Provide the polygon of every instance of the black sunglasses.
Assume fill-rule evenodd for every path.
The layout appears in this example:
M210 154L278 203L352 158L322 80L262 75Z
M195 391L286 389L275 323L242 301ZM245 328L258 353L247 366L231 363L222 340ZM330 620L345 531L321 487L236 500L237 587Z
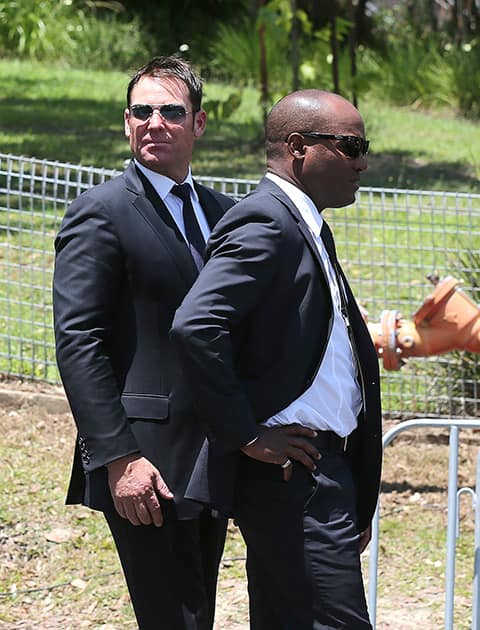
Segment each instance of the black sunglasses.
M185 119L185 118L188 113L183 105L175 104L154 105L146 104L134 104L129 107L132 116L142 121L148 120L153 114L154 110L157 110L164 119L170 122L179 122Z
M338 147L343 154L352 159L356 159L367 154L369 147L369 142L361 137L346 135L330 134L312 131L307 131L305 132L300 132L302 136L317 139L334 139L339 141Z

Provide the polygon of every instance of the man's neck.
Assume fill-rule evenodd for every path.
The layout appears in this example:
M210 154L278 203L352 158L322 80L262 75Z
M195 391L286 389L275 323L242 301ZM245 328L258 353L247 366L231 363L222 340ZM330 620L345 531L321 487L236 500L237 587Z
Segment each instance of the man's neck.
M138 161L138 159L134 158L135 164L146 171L146 175L152 174L157 175L168 178L178 184L182 183L191 175L191 171L189 166L187 166L186 170L181 170L182 176L179 175L180 171L176 174L172 172L167 172L164 170L151 168L151 166Z
M145 163L141 162L134 156L134 161L135 163L148 171L168 178L179 184L183 183L190 173L190 165L188 164L184 167L174 168L170 169L160 168L161 167L155 168L155 163Z

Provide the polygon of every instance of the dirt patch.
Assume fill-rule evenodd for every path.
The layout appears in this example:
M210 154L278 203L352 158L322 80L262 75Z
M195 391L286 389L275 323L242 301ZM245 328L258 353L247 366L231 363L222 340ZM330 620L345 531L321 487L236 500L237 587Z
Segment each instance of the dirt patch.
M74 630L81 628L116 630L136 627L114 549L101 517L80 506L66 508L63 503L73 447L74 427L60 388L43 384L0 381L0 429L2 433L0 454L0 630L27 628ZM445 536L447 519L448 430L419 429L400 436L386 449L381 500L381 527L378 574L377 630L436 630L444 625ZM231 523L220 575L216 630L242 630L248 628L248 609L244 565L245 549L236 527ZM469 628L471 624L471 590L474 549L473 540L474 518L470 494L461 497L455 585L455 629ZM480 444L478 431L462 430L459 453L458 485L474 487L477 456ZM366 581L369 555L368 550L364 557ZM389 421L386 430L395 424Z

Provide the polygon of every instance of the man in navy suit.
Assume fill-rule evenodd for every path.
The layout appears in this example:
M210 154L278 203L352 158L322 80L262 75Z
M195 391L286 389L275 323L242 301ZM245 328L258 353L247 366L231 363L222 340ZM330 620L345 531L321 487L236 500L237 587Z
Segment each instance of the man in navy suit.
M213 226L234 201L192 180L190 162L195 141L205 133L206 114L201 105L202 84L187 63L175 57L162 57L151 60L135 74L128 85L124 124L134 158L123 174L84 193L69 206L55 243L54 306L57 359L64 386L78 430L74 461L67 502L84 504L103 511L116 543L140 629L145 630L208 630L212 629L217 575L226 529L226 518L213 518L210 510L183 498L185 487L205 435L176 389L178 367L168 336L174 313L202 267L202 249Z
M179 356L185 381L206 429L210 443L202 451L187 489L187 496L215 505L234 515L246 540L251 626L253 630L371 629L361 575L360 553L368 542L379 487L381 463L381 417L378 362L372 341L336 256L332 233L320 214L324 209L341 207L353 203L362 172L367 168L368 143L362 119L356 108L341 96L318 90L302 90L286 96L273 107L266 124L267 173L256 190L226 213L210 236L204 268L176 314L171 336ZM316 450L298 449L300 439L309 442ZM298 427L313 433L298 438Z

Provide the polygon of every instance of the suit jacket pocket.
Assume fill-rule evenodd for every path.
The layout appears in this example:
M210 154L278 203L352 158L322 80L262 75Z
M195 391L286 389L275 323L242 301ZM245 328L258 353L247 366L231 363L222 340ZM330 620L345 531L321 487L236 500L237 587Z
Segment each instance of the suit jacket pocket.
M169 418L169 398L165 396L150 394L124 393L121 397L121 402L129 419L134 420L146 420L167 423Z

